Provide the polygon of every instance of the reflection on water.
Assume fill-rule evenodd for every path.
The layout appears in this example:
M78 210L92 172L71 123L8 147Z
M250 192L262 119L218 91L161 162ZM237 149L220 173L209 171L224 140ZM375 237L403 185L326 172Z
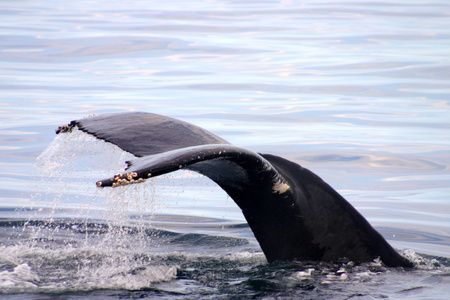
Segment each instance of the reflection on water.
M450 168L449 75L450 22L448 1L409 2L313 1L189 1L151 2L134 0L129 2L83 1L62 3L53 1L38 2L26 1L1 3L0 74L0 217L9 219L84 218L115 221L119 225L133 221L153 224L184 233L210 233L215 236L230 236L252 240L239 209L215 184L191 173L179 173L167 178L146 183L145 188L125 197L117 189L115 198L91 184L124 167L125 155L110 149L68 146L60 148L64 155L43 165L49 170L62 170L42 180L35 160L54 139L54 129L63 123L94 113L141 110L177 117L208 129L234 144L264 153L272 153L291 159L312 170L337 189L397 247L427 254L448 257L450 252L449 172ZM251 264L244 264L258 279L244 280L242 286L263 290L269 286L276 290L280 281L268 282L255 275L272 272ZM419 292L432 297L431 289L412 288L405 283L391 297L416 296ZM34 271L20 264L6 270L15 276L28 274L32 284ZM182 275L188 283L210 273L194 274L190 265ZM282 288L296 286L291 281L282 279ZM309 273L306 265L302 274L288 274L290 279ZM126 277L139 271L127 269L122 275ZM428 286L424 275L418 275L418 281ZM309 281L300 289L318 285ZM325 295L304 293L305 298ZM226 273L233 283L240 280ZM331 281L341 276L334 271ZM78 143L94 143L79 139Z

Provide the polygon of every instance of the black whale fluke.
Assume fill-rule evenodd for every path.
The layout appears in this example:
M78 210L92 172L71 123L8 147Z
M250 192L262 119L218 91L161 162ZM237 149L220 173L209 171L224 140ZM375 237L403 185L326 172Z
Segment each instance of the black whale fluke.
M379 257L385 265L395 267L413 267L412 263L395 251L361 214L336 191L315 174L295 163L274 155L256 153L230 144L219 137L197 126L171 118L155 114L132 112L95 116L73 121L69 125L58 128L57 133L68 132L77 127L81 130L98 138L114 144L138 157L128 162L127 172L96 182L99 187L118 186L141 182L148 178L183 169L193 170L210 178L226 191L241 209L249 225L269 262L280 260L313 260L336 261L346 258L355 262L369 262Z

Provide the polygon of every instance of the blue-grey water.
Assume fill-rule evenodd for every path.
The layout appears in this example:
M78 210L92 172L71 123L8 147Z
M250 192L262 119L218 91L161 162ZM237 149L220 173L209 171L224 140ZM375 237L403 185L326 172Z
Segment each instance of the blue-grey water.
M449 299L450 279L450 3L443 1L245 1L38 1L25 0L0 2L0 295L1 299L123 299L146 298L177 299L281 298L330 299ZM260 152L284 156L315 172L346 197L395 248L416 263L413 271L385 267L377 261L365 264L299 262L268 264L237 206L217 185L194 173L179 172L141 184L117 189L96 189L95 182L122 169L130 154L79 132L55 137L54 128L88 115L122 111L146 111L170 116L202 126L234 144Z

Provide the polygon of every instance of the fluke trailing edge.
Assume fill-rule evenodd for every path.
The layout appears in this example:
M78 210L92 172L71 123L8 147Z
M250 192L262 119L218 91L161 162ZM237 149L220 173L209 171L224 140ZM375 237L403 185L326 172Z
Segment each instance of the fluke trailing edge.
M344 258L357 262L367 262L379 257L385 265L395 267L413 267L412 263L395 251L358 211L337 192L315 174L295 163L280 157L268 154L259 154L230 144L221 138L199 127L176 119L149 113L132 112L128 113L108 114L72 121L69 125L58 128L57 133L69 132L75 127L100 139L107 141L138 157L127 162L127 173L114 175L112 178L98 181L96 186L103 187L124 185L141 182L148 178L183 169L193 170L210 178L226 191L241 209L249 225L269 262L280 260L316 260L335 261Z

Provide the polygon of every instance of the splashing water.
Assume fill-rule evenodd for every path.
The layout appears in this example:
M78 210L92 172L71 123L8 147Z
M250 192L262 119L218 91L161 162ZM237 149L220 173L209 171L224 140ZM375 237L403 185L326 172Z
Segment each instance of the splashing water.
M154 208L153 195L147 195L154 192L154 183L138 185L125 189L97 189L93 183L97 179L123 171L124 161L135 157L112 145L97 140L76 129L73 133L57 135L54 141L36 160L43 177L36 187L36 192L27 210L29 219L12 227L19 233L18 243L0 247L0 266L6 266L6 270L0 273L0 288L3 293L40 292L44 291L57 292L113 288L132 290L145 288L156 282L171 280L176 276L177 266L152 262L152 256L145 254L145 248L152 244L151 237L144 229L148 225L144 222Z
M99 189L95 185L96 180L124 171L125 161L134 157L115 146L96 139L76 129L71 134L58 135L53 142L38 158L37 165L41 170L42 178L28 208L23 210L29 214L28 220L1 221L1 227L7 229L7 242L0 246L0 293L6 294L25 293L73 293L103 290L127 291L126 297L144 296L153 297L178 298L188 296L195 298L234 295L257 297L266 295L285 296L299 296L309 298L326 298L345 295L386 295L385 290L393 290L388 296L400 298L409 295L411 290L419 291L433 285L444 286L448 285L449 261L443 258L421 256L410 250L405 250L403 254L416 264L416 270L408 272L386 268L378 261L357 266L350 262L333 264L321 262L298 262L267 264L248 227L244 226L220 226L224 231L216 236L208 236L201 233L182 234L153 228L153 221L165 219L154 214L165 201L155 189L172 189L187 177L197 178L188 172L183 175L176 174L149 180L142 184L123 187ZM211 222L208 218L191 218L185 230L192 232L204 230L197 224ZM170 222L188 223L186 216L171 216ZM428 274L425 281L424 272Z

